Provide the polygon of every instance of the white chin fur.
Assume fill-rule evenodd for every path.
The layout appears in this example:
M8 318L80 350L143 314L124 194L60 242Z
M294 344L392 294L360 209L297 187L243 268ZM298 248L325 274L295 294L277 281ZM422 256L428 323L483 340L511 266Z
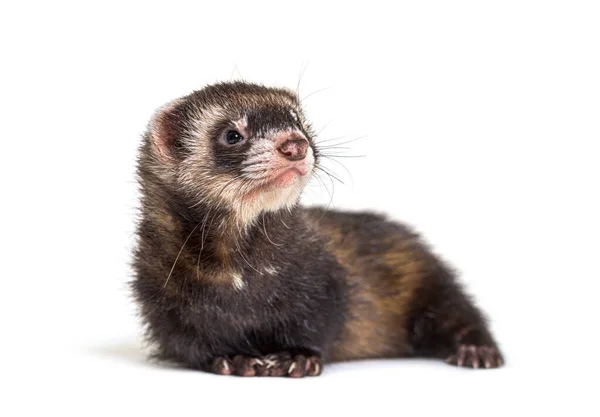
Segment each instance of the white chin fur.
M289 209L293 208L297 203L308 180L309 174L296 178L293 184L285 187L278 187L263 191L259 194L249 201L245 201L238 205L237 210L238 221L244 224L251 224L262 212L276 212L280 210Z
M238 209L238 219L245 224L251 224L262 212L275 212L281 210L290 209L295 206L308 182L313 169L315 157L312 150L309 146L304 162L307 174L296 177L289 185L283 186L275 186L260 192L250 199L239 204ZM268 143L264 141L258 143L253 150L257 152L246 161L252 162L247 171L248 178L253 176L252 165L256 166L260 163L264 168L264 164L269 165L272 160L270 157L265 161L264 155L270 151L269 146L273 147L272 143Z

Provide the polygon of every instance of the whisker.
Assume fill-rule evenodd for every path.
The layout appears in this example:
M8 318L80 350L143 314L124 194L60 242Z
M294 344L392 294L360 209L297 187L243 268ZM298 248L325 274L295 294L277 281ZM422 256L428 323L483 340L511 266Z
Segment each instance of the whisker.
M329 190L326 185L322 179L318 174L319 173L315 171L314 173L314 177L319 181L320 185L320 187L322 186L326 191L329 197L331 198L331 194Z
M315 172L315 177L322 185L325 189L330 198L330 202L332 201L333 197L332 193L329 190L325 183L322 179L318 174L319 173Z
M329 209L332 204L335 190L334 182L330 177L330 179L332 186L332 192L329 192L329 190L322 179L321 179L319 175L315 173L316 178L319 179L327 191L330 197L330 200L328 204L324 210L322 215L318 220L319 223L323 218Z
M270 242L274 245L277 246L283 246L283 244L277 244L272 241L268 235L266 229L264 214L264 211L262 214L262 218L263 228L264 234L269 241Z
M344 182L336 176L334 175L325 168L322 166L318 165L314 167L324 172L331 178L335 179L341 183L342 184L344 184Z
M296 93L296 97L299 102L300 103L301 103L300 96L299 97L300 91L300 85L303 78L308 65L308 61L304 63L303 63L301 68L301 72L300 72L297 84Z
M317 145L318 144L328 142L335 140L343 139L346 137L344 136L339 136L341 137L337 137L323 140L316 140Z
M365 155L345 155L333 154L329 154L321 153L320 156L332 158L363 158L367 156Z
M303 98L301 99L299 103L302 104L302 102L313 95L326 90L330 88L328 87L326 87L315 91L314 92L309 94Z
M209 216L213 208L210 207L203 219L202 225L201 246L198 254L197 261L197 268L196 270L197 278L200 279L199 273L201 257L205 243L205 240L208 234L204 235L207 228L206 225ZM221 189L217 195L216 199L218 200L221 195L230 184L235 180L241 178L241 176L236 176L231 180L226 183ZM218 213L215 213L212 217L208 225L208 229L210 229Z
M354 182L352 175L348 169L346 168L344 164L332 157L330 157L326 155L321 155L325 158L338 164L347 172L350 177L351 181Z
M235 242L238 252L240 256L245 262L248 266L260 275L263 275L263 273L259 271L249 263L247 259L244 257L241 249L237 240L235 240Z
M172 267L165 282L163 286L163 288L165 288L173 272L177 262L186 244L189 240L192 235L201 223L200 221L192 230L184 242L176 257Z
M333 149L352 149L351 147L339 146L338 146L334 144L332 145L324 146L320 146L319 149L324 149L328 150Z
M329 209L333 202L333 200L335 193L335 184L332 178L334 178L334 177L330 175L330 179L332 187L332 191L330 201L325 210L325 211L329 210Z
M359 137L346 141L335 144L333 145L343 145L345 144L354 142L365 138L366 136L364 135ZM345 138L343 135L342 137L338 137L330 139L319 141L317 141L317 145L318 147L320 143L324 143L329 142L340 139L344 139Z
M200 272L199 274L201 256L202 254L205 242L205 237L206 223L211 212L212 208L212 206L207 212L207 214L205 215L202 227L201 244L197 259L197 267L196 272L198 280L200 279ZM216 213L211 220L211 224L208 226L209 230L216 215Z
M332 121L333 120L329 120L315 135L315 137L319 137L320 135L325 129Z

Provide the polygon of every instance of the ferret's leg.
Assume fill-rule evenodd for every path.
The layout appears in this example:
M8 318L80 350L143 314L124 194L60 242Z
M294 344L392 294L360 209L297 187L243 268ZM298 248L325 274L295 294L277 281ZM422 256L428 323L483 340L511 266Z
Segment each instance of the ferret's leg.
M295 353L283 352L259 357L255 357L239 355L232 357L219 357L214 360L209 370L214 373L225 375L252 376L268 376L291 377L317 376L321 373L323 365L320 357L309 352Z
M440 264L435 273L425 278L414 296L414 303L411 313L410 329L412 338L412 343L416 356L443 357L449 364L475 368L494 368L503 365L503 358L489 330L483 315L473 302L465 293L451 272Z

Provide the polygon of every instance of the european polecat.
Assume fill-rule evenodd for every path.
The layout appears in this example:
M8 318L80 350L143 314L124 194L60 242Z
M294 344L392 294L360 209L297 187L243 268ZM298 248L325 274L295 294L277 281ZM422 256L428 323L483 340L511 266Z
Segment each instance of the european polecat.
M451 270L429 250L426 244L410 228L376 214L342 212L299 206L300 195L320 162L319 147L312 129L304 116L297 96L291 91L242 82L214 84L168 104L155 112L139 151L138 174L141 191L141 217L137 230L138 240L134 256L135 277L132 286L149 339L156 347L155 357L193 368L224 375L301 377L320 375L325 363L370 358L419 356L441 358L454 365L476 368L496 368L504 362L483 315L461 288Z

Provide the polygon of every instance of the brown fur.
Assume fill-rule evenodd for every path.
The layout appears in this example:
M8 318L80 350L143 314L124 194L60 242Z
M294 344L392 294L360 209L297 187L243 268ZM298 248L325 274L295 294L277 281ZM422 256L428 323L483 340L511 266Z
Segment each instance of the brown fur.
M359 228L352 230L343 230L340 223L341 219L334 214L324 215L321 209L313 209L308 211L315 232L327 239L327 247L347 270L350 287L350 318L345 324L344 332L331 353L332 360L343 360L369 358L407 356L413 353L407 332L408 311L415 290L427 275L429 266L427 257L416 235L404 235L395 233L391 230L380 237L380 241L373 243L369 253L360 253L362 235Z

